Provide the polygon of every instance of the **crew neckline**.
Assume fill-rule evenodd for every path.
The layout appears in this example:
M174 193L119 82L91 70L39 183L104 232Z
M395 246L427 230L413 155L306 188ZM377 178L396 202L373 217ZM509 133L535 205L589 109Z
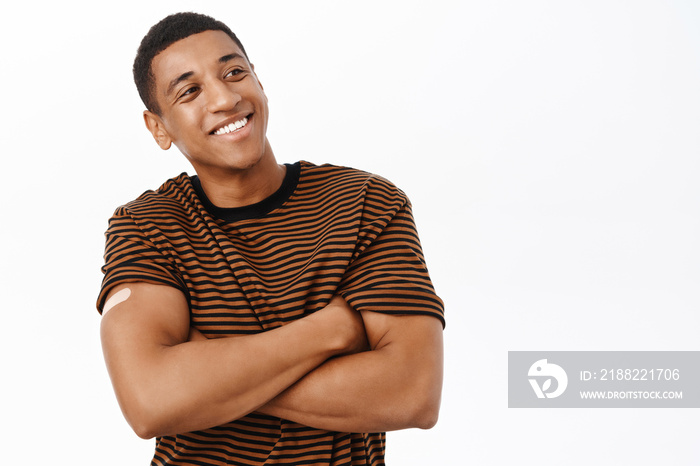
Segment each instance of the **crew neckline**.
M190 178L191 182L196 194L207 212L218 219L228 222L232 222L262 217L283 205L293 193L296 188L299 178L301 165L299 161L293 164L285 164L286 168L285 176L281 185L275 192L268 197L257 203L245 206L229 208L218 207L211 202L206 195L202 187L199 178L195 175Z

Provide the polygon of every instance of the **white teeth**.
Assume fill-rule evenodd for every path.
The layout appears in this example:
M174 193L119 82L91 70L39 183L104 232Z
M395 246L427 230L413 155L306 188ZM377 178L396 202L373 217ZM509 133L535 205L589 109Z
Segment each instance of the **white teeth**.
M248 120L247 118L243 118L243 119L230 124L221 128L214 132L214 134L218 135L230 133L235 131L243 127L247 124Z

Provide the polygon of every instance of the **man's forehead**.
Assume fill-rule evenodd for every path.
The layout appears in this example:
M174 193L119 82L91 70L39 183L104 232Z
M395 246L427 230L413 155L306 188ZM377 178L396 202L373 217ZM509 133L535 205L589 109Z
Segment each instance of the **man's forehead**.
M245 56L239 46L224 31L206 31L188 36L170 45L154 57L151 66L151 70L155 79L157 87L166 86L172 80L185 73L191 73L196 74L202 67L216 65L222 57L228 57L234 55L245 60ZM162 91L167 90L162 87Z

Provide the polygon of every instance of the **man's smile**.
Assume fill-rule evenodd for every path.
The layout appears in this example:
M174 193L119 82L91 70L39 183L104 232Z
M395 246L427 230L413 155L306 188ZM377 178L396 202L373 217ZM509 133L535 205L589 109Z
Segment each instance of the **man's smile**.
M230 122L229 121L225 121L209 133L215 135L222 135L230 133L236 132L243 128L247 125L249 118L253 116L251 114L238 120Z

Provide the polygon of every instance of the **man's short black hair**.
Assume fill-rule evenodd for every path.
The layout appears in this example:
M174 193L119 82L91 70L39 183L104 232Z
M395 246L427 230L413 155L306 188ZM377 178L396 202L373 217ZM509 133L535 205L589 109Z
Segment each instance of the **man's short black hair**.
M242 44L230 28L223 23L209 16L191 12L183 12L170 15L166 17L152 27L142 40L137 52L133 67L134 80L141 99L148 110L160 115L160 110L155 97L155 78L152 72L151 66L153 58L172 44L191 35L210 30L219 30L225 32L240 48L247 60L247 54Z

